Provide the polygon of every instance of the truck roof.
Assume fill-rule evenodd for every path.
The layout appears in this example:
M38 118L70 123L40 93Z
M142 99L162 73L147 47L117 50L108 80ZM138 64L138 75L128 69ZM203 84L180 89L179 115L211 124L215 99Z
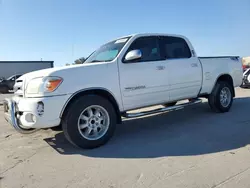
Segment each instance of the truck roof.
M122 36L114 40L117 40L123 38L129 37L133 37L137 36L135 37L142 36L172 36L177 37L186 38L185 36L177 34L173 34L161 33L133 33L135 34L125 35L127 36Z

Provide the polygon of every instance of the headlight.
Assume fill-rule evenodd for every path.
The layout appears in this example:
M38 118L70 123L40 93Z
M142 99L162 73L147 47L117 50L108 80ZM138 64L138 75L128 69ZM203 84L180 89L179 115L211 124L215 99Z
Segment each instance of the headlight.
M63 79L59 77L51 76L52 77L48 76L50 77L43 77L35 78L30 81L29 82L26 88L26 93L29 94L37 94L41 93L52 92L56 90L59 86L62 83Z
M26 88L26 93L29 94L37 94L39 93L41 89L41 85L43 84L43 77L39 77L41 78L35 78L29 81Z

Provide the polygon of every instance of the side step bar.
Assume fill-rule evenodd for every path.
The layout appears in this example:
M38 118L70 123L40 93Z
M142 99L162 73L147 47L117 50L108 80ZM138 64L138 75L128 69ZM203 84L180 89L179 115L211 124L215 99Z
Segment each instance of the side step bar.
M162 112L174 111L182 109L187 106L189 106L202 103L202 100L200 99L195 99L189 102L173 106L169 107L165 107L152 110L148 111L141 112L135 113L128 113L126 112L123 116L123 117L128 118L134 118L143 116Z

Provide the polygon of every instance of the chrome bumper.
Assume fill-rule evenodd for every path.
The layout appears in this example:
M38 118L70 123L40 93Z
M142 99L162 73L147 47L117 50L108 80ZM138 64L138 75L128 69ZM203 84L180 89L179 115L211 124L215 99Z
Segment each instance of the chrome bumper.
M5 99L3 103L4 109L4 116L6 121L15 128L19 127L17 121L15 113L16 113L15 104L11 99Z
M3 103L4 111L4 117L7 122L17 131L20 133L25 134L31 133L34 132L34 129L25 129L21 127L20 127L16 114L17 116L17 109L16 104L13 100L9 99L5 99Z

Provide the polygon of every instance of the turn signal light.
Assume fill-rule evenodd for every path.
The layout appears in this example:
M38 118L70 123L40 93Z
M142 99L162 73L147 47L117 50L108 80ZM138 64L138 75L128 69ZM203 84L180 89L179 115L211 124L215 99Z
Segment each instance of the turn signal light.
M45 87L48 92L52 92L58 88L61 83L62 83L63 79L59 77L49 77L46 81Z

